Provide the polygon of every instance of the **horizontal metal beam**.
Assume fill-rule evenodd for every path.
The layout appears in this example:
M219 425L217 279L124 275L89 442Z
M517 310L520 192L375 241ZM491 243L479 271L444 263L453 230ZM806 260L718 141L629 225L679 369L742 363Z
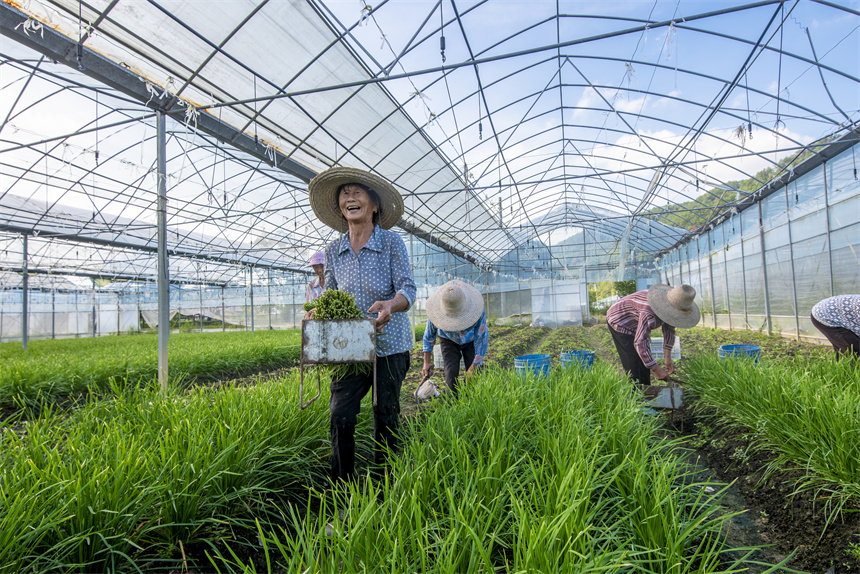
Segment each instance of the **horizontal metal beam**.
M126 68L83 46L81 60L84 70L79 69L77 57L79 44L46 25L37 32L25 33L21 23L28 21L28 16L4 2L0 2L0 34L43 54L55 62L64 64L79 71L83 74L123 93L154 109L162 110L180 123L184 123L185 108L176 105L177 99L173 94L154 95L149 92L143 78ZM307 183L315 176L316 172L275 150L266 148L253 138L222 122L209 113L200 113L197 118L197 128L223 141L229 142L237 148L271 165L273 151L275 166Z
M169 251L173 255L189 259L203 260L221 264L244 267L258 267L313 276L313 272L303 268L295 268L287 266L271 265L263 265L234 259L215 257L197 252L188 252L180 248L170 247ZM157 247L152 247L107 239L91 238L84 236L53 233L42 229L39 233L39 237L63 240L72 243L80 243L104 246L112 246L135 251L157 254ZM0 224L0 231L29 235L33 235L33 229L7 224Z
M104 279L124 281L130 281L143 283L148 282L154 282L155 278L154 276L150 279L144 278L139 275L120 273L101 273L78 271L56 269L34 268L28 266L27 271L29 275L42 275L58 277L70 276L94 279ZM180 285L195 285L225 287L230 285L230 282L201 281L187 281L172 279L169 283ZM23 267L11 268L5 266L4 270L16 273L23 273ZM31 285L30 290L40 290L34 289Z

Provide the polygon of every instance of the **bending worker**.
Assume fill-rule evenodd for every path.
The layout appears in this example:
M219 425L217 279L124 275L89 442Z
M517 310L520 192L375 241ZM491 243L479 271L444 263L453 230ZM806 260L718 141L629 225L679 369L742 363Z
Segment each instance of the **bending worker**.
M392 184L377 175L356 168L336 167L324 171L312 179L308 188L310 205L319 220L342 234L325 247L325 289L338 289L352 294L359 309L376 318L376 338L377 370L376 403L373 407L374 427L374 474L378 473L388 450L396 450L400 410L400 395L402 384L410 364L410 350L414 344L407 311L416 298L416 289L404 240L396 233L388 230L402 218L404 200ZM333 481L355 478L355 429L362 399L373 386L373 372L349 376L331 382L330 425L332 447L331 474Z
M676 369L670 355L674 344L676 328L690 328L699 323L700 311L694 300L696 292L692 286L684 285L673 287L658 284L652 286L647 290L639 291L622 298L610 307L607 313L607 322L624 369L638 385L649 385L652 370L657 379L666 380ZM650 348L650 331L659 327L662 329L665 368L660 366L652 356Z
M471 378L481 366L488 347L489 336L483 299L479 291L470 285L454 279L438 289L428 298L426 306L428 319L423 338L423 350L424 362L421 374L425 380L431 375L434 369L433 360L433 349L438 332L443 360L445 381L454 396L458 396L458 381L461 357L466 368L465 378Z
M307 266L312 268L316 275L307 285L306 290L306 297L305 302L309 302L319 298L323 291L325 286L324 265L324 252L315 252L312 256Z
M855 362L860 356L860 295L839 295L822 300L813 307L811 314L812 323L830 342L836 352L837 360L842 354L853 355Z

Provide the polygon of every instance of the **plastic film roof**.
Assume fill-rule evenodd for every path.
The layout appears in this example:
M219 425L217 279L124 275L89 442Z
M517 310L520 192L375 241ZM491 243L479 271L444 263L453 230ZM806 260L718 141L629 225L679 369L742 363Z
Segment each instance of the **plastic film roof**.
M305 183L316 173L335 164L369 169L394 182L405 198L403 228L433 239L483 266L490 266L523 241L585 227L632 242L641 253L660 253L700 223L748 196L735 185L767 168L779 177L786 159L798 156L825 137L837 138L849 132L860 117L860 3L812 1L714 2L418 2L226 1L214 3L126 0L3 0L0 226L9 233L36 231L63 241L116 245L150 254L155 242L154 109L169 112L168 194L172 252L212 265L212 281L229 281L229 263L296 270L334 234L312 218ZM659 213L677 214L675 227L655 221Z

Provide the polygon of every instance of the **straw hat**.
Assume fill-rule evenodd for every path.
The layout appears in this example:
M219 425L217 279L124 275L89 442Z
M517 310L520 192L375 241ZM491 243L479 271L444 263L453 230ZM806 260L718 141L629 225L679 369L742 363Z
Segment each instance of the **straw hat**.
M347 227L345 219L339 209L337 193L338 189L341 185L352 183L358 183L368 187L377 193L380 199L379 212L379 226L384 229L389 229L398 223L402 216L404 208L402 197L393 185L380 176L360 169L348 167L334 167L321 172L311 180L308 187L309 199L312 209L318 219L328 226L339 231L344 231Z
M447 331L463 331L476 323L484 311L484 303L480 292L472 286L457 280L452 280L445 284L430 295L426 303L426 309L429 320L438 328Z
M698 324L700 319L700 311L694 300L696 292L692 286L684 284L674 287L667 285L657 284L650 287L647 294L647 302L659 319L671 326L679 328L691 328Z
M324 265L325 256L323 252L319 251L314 253L311 257L306 267L312 267L315 265Z

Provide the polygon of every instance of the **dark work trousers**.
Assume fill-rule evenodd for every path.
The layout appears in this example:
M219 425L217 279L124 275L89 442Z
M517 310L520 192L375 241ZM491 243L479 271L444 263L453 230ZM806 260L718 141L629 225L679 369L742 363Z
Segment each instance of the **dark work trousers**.
M333 480L349 480L355 478L355 429L362 399L372 389L373 375L372 371L366 375L353 375L331 383L330 418L332 449L331 476ZM377 405L374 409L374 465L381 465L384 461L386 448L395 450L397 446L397 434L399 423L401 386L410 365L409 351L377 358Z
M810 315L813 326L819 330L828 340L832 345L836 352L837 360L843 354L853 354L856 361L860 356L860 337L851 330L841 327L832 327L824 325Z
M637 385L650 385L650 377L651 373L650 369L645 366L634 345L634 336L621 333L616 331L609 325L609 330L611 334L620 358L623 367Z
M475 355L475 346L473 341L462 344L458 344L451 340L440 336L439 341L443 361L445 382L455 398L458 396L458 380L460 368L460 362L462 356L464 366L468 369L473 363Z

